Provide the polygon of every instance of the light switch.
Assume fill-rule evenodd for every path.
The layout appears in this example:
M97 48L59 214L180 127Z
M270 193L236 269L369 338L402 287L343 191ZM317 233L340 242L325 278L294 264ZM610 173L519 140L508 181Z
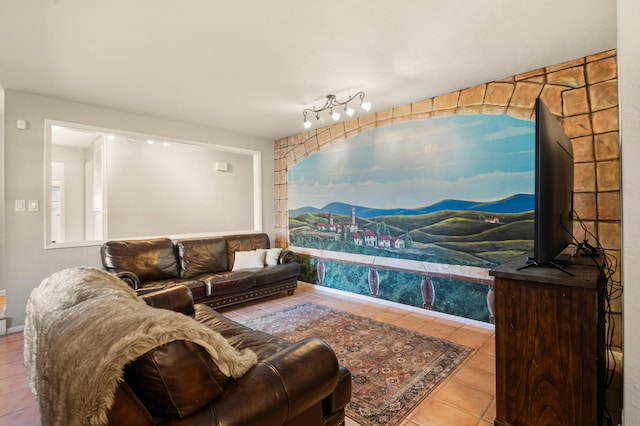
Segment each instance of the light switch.
M24 200L15 200L15 211L26 211L26 201Z
M37 200L29 200L28 203L28 210L32 212L36 212L39 211L39 201Z

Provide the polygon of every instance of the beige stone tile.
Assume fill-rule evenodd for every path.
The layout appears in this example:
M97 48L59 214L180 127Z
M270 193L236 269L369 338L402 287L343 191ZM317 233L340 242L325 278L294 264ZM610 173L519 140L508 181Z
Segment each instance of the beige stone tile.
M507 106L514 90L514 84L508 83L490 83L488 86L486 91L484 104L488 106L490 105Z
M425 403L420 405L409 418L414 424L422 426L474 426L478 423L479 418L463 411L453 406L436 399L430 399Z
M562 94L567 88L560 86L546 85L543 90L540 96L545 104L553 115L560 116L562 113Z
M601 133L612 132L616 132L619 130L618 123L618 107L593 112L593 132L596 134Z
M565 117L562 122L563 128L567 136L571 139L590 135L593 133L590 114L582 114L580 115Z
M483 416L483 420L490 421L492 425L494 420L496 416L496 400L494 397L492 403L486 411Z
M345 426L362 426L362 425L354 420L347 417L346 419L345 417Z
M584 220L594 220L597 218L596 197L596 193L592 192L582 193L574 192L574 209L577 213L580 218Z
M431 112L433 109L433 100L434 99L431 98L424 100L413 103L411 108L412 114L418 114Z
M493 395L485 393L456 381L453 381L435 395L434 399L439 400L455 407L467 413L479 418L485 413L493 400Z
M414 314L409 314L401 317L391 322L394 325L416 331L418 331L427 324L435 319L435 318L424 315Z
M583 87L578 89L572 90L568 90L563 93L563 101L564 115L565 117L570 116L589 113L590 107L588 99L586 87Z
M486 89L486 85L481 85L462 90L459 97L458 104L460 106L474 106L481 105L485 94Z
M393 116L393 109L387 109L387 110L379 112L376 114L376 118L378 122L383 121L390 120Z
M478 351L470 356L465 365L465 366L485 371L491 374L495 375L496 367L496 360L494 356L485 352L480 352Z
M452 109L457 107L458 105L459 92L457 90L456 92L452 92L441 96L435 97L433 101L433 109L435 110Z
M585 162L590 162L595 160L594 147L594 139L592 135L582 137L573 139L572 141L572 145L574 157L574 162L580 163Z
M601 244L605 249L618 250L620 249L620 222L611 223L613 222L598 222L598 231L597 235L599 240Z
M591 102L592 110L595 111L618 106L618 89L617 80L614 79L593 85L589 87L589 95Z
M596 189L596 165L595 161L590 163L579 163L574 165L574 191L579 192L594 192Z
M620 191L614 191L612 192L605 192L599 193L597 197L598 203L598 219L603 220L620 220L621 216L620 211Z
M493 334L493 331L482 329L476 327L464 325L453 332L447 339L448 340L467 346L474 348L479 348L483 346Z
M616 59L614 56L609 58L598 61L591 62L586 65L586 72L588 83L593 84L599 82L616 78L617 74L617 70Z
M411 113L411 105L409 104L393 108L393 117L405 117L410 115Z
M596 163L597 183L597 187L598 191L615 191L620 189L620 177L619 160L611 160L609 161L604 161Z
M495 356L495 332L488 340L479 350L480 353L488 354L492 356Z
M523 108L528 109L534 108L536 98L540 95L543 85L537 83L527 82L517 82L513 95L510 101L510 106Z
M549 84L562 85L576 88L585 86L585 79L582 65L575 67L569 68L555 72L547 73L547 81Z
M515 78L516 81L525 80L534 80L538 79L543 78L545 73L545 69L544 68L540 68L540 69L533 70L528 72L516 75Z
M452 324L448 321L441 321L437 319L426 324L417 331L431 336L440 338L447 339L462 325L458 324Z
M457 382L491 395L495 395L495 375L484 370L464 365L453 373L452 382Z
M610 132L607 133L595 135L594 142L595 159L599 161L604 160L619 159L619 142L618 138L619 134L618 132Z
M400 313L385 309L378 309L374 308L369 311L368 317L378 321L391 323L405 315Z

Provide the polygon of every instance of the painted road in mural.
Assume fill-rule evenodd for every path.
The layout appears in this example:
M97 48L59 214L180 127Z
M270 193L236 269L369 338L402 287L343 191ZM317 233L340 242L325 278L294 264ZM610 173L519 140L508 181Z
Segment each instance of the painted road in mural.
M288 172L289 229L291 245L295 246L343 252L457 265L467 265L489 268L533 248L534 136L534 123L503 115L468 115L407 122L370 130L325 149L292 166Z

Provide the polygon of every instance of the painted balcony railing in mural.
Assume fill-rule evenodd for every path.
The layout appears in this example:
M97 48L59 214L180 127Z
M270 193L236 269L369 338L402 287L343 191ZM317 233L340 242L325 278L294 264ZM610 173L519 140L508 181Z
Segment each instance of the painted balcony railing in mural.
M488 287L486 299L490 323L493 324L495 319L495 297L494 278L490 276L487 268L459 265L442 264L404 259L399 259L330 251L298 247L289 247L296 255L317 260L317 281L319 285L324 285L326 271L325 262L340 263L364 267L368 268L367 278L371 297L378 297L378 293L380 282L379 270L383 270L407 273L421 277L420 290L423 302L423 309L434 310L436 294L432 278L443 278L484 285Z

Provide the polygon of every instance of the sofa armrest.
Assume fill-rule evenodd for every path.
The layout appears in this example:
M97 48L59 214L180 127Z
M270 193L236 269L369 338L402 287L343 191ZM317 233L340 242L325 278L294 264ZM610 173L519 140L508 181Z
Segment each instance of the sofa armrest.
M183 285L179 285L140 296L147 304L156 308L172 310L192 317L194 313L194 303L192 294L189 288Z
M111 273L124 282L130 286L133 290L137 290L140 286L141 282L138 276L134 273L130 271L123 270L117 269L107 269L107 271Z
M278 263L280 264L291 263L295 261L295 255L292 251L283 249L280 254Z
M322 339L310 338L298 342L276 353L259 363L243 376L229 385L222 394L212 401L209 405L190 416L179 420L172 420L171 425L214 424L252 426L275 425L284 424L320 402L333 391L338 381L339 367L337 359L331 348Z

